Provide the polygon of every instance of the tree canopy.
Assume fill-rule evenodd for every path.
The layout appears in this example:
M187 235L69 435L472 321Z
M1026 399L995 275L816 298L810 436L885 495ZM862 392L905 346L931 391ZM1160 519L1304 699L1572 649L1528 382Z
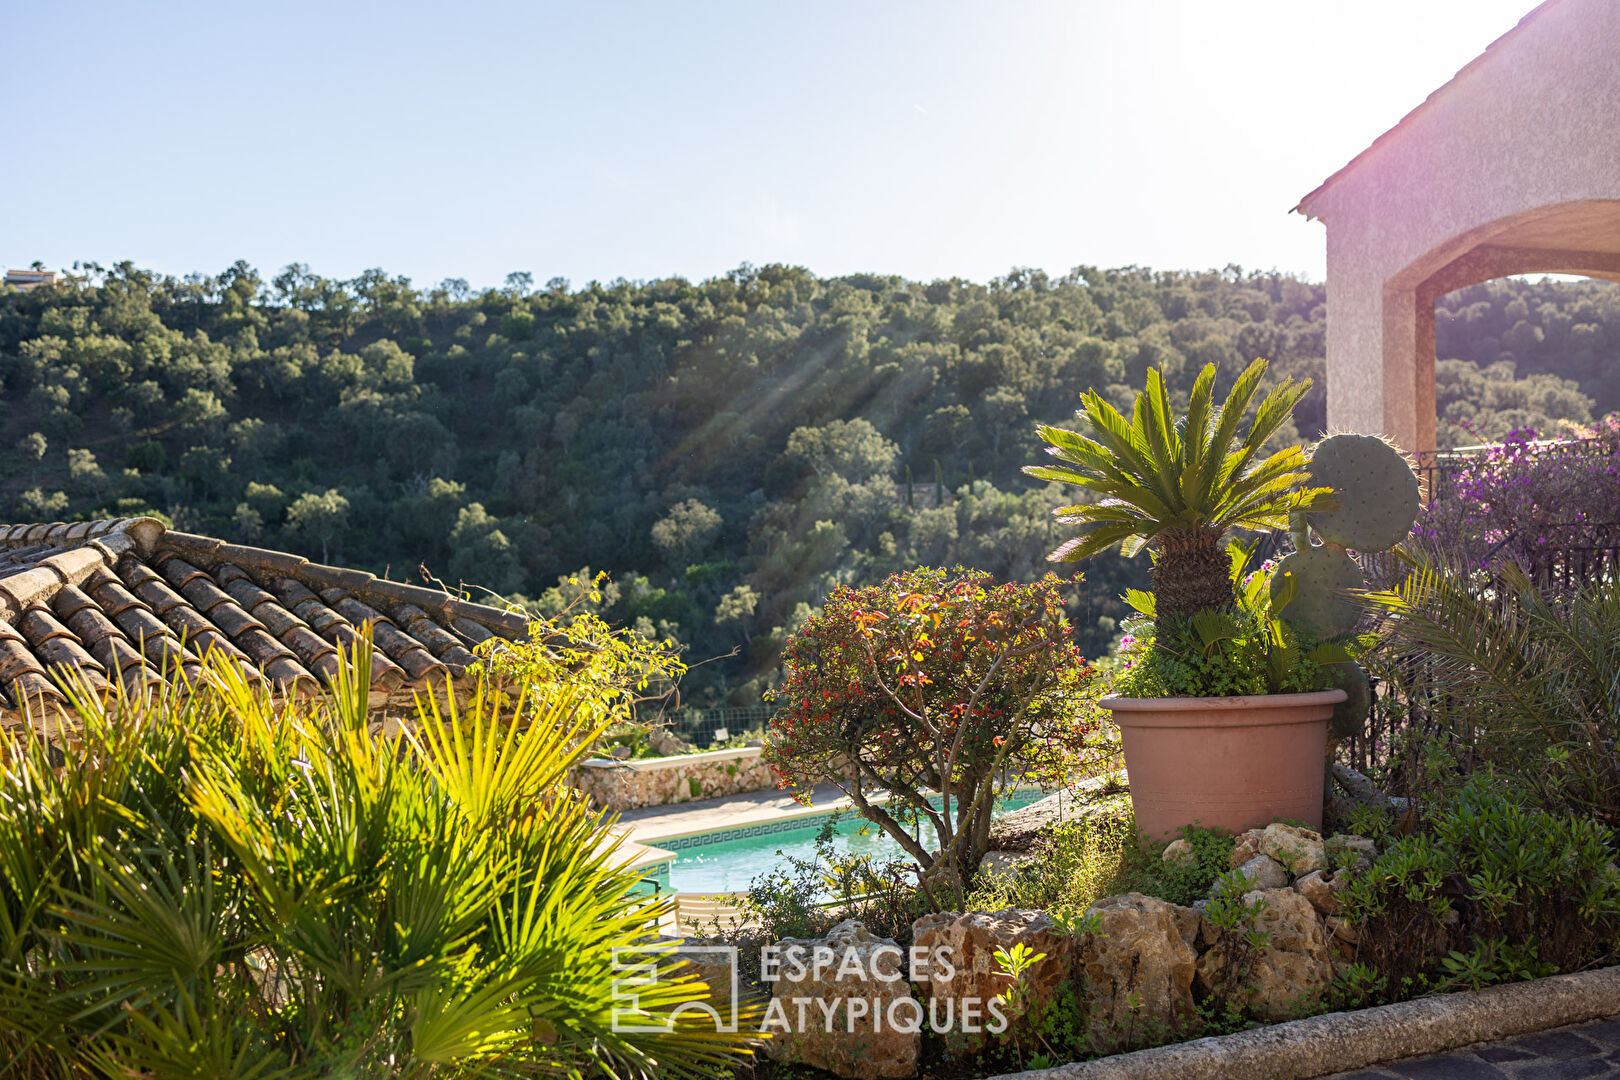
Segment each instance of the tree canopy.
M1037 455L1036 423L1068 425L1085 389L1125 407L1151 366L1163 372L1173 407L1183 408L1198 370L1215 363L1219 393L1258 355L1272 361L1268 379L1311 376L1317 382L1277 441L1317 435L1323 426L1324 287L1281 274L1080 268L1060 277L1019 269L988 283L864 274L826 279L789 266L742 267L716 279L535 285L524 272L481 294L455 278L426 289L377 269L336 281L295 263L268 280L242 262L215 276L165 277L125 264L89 267L58 286L0 293L0 498L16 521L158 512L180 527L417 580L418 565L448 582L541 602L561 576L605 568L617 581L604 617L689 643L694 661L740 648L738 657L693 670L686 700L755 701L776 668L783 640L840 584L863 585L917 564L974 566L1005 580L1036 581L1062 532L1050 517L1071 495L1018 474ZM1620 405L1620 289L1600 283L1498 281L1443 298L1436 320L1443 440L1462 444L1520 427L1584 421ZM1123 589L1145 585L1147 564L1104 555L1066 598L1081 650L1096 655L1114 635Z

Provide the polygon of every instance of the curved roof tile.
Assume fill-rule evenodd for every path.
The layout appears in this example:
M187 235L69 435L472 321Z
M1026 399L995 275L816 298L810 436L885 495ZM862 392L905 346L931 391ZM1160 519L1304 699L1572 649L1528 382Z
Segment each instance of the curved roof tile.
M197 678L203 657L216 650L233 660L251 682L265 683L277 694L312 694L333 683L340 669L340 651L361 643L361 626L372 625L371 689L373 706L408 703L410 693L463 683L480 644L495 639L520 640L528 632L525 618L423 587L384 580L362 571L315 564L300 556L165 529L153 518L0 525L0 720L54 707L65 699L55 680L79 680L98 693L119 684L128 693Z

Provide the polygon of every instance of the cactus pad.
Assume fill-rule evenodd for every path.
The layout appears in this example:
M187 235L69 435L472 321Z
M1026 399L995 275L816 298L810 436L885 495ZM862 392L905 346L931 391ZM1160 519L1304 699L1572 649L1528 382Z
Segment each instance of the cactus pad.
M1271 584L1271 595L1275 603L1291 580L1295 591L1291 600L1277 613L1319 640L1325 640L1354 631L1360 617L1360 608L1344 591L1363 587L1364 580L1357 564L1341 548L1326 545L1308 548L1289 555L1277 565Z
M1312 484L1334 488L1340 507L1309 515L1309 524L1325 542L1358 551L1380 551L1394 546L1409 534L1420 508L1419 482L1403 455L1388 443L1372 436L1345 434L1332 436L1318 445L1311 458Z
M1371 689L1367 674L1359 664L1350 661L1328 665L1325 670L1331 687L1346 690L1347 699L1335 706L1329 725L1332 736L1337 739L1356 737L1364 734L1366 722L1371 712L1372 700Z

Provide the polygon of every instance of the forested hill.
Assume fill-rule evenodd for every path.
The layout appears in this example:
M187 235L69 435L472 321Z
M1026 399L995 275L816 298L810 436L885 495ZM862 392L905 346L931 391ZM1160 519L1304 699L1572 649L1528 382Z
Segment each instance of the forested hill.
M1022 270L987 284L863 275L827 279L790 267L745 268L699 285L678 279L532 290L527 274L476 295L458 280L425 291L376 270L341 282L292 266L269 282L240 262L217 277L162 278L125 264L28 293L0 288L1 500L13 521L157 512L181 527L418 580L419 564L446 579L555 605L557 577L587 567L615 574L607 615L689 642L694 660L742 647L741 657L694 672L689 697L756 701L783 635L837 582L864 582L915 563L971 565L1018 578L1043 573L1061 493L1023 479L1018 468L1039 456L1033 423L1067 419L1087 386L1122 402L1152 364L1184 395L1198 366L1215 361L1227 379L1257 354L1271 358L1276 373L1315 377L1319 385L1297 413L1301 437L1323 426L1324 288L1280 275L1078 269L1060 279ZM1620 290L1608 285L1502 282L1466 289L1443 300L1437 330L1443 442L1466 442L1525 424L1542 428L1620 407ZM1112 635L1118 593L1146 569L1117 559L1094 562L1073 603L1085 648L1099 651Z

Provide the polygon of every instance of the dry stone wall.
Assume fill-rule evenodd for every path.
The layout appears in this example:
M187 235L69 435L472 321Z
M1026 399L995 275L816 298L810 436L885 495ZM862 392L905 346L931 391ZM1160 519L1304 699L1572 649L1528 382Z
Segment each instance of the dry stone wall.
M575 773L575 786L588 795L597 808L620 811L764 790L774 787L774 781L756 746L741 749L627 761L590 760L582 764Z
M1198 1030L1200 1005L1223 998L1260 1022L1284 1019L1321 1001L1338 971L1352 961L1354 932L1340 914L1338 895L1347 879L1341 867L1355 861L1364 870L1376 850L1371 840L1346 834L1327 838L1309 830L1280 824L1240 834L1230 863L1254 887L1241 895L1255 922L1223 931L1206 916L1209 899L1185 907L1135 892L1097 900L1083 926L1057 925L1047 914L1026 910L931 914L914 921L910 949L871 934L858 920L845 920L821 939L787 939L776 944L817 960L807 967L784 964L772 990L770 1057L816 1067L848 1080L913 1077L918 1073L923 1027L944 1038L945 1053L968 1061L1006 1031L1029 1036L1031 1023L1072 992L1093 1050L1108 1053ZM1011 986L995 953L1021 946L1037 957L1021 981L1020 1004L990 1003ZM968 1019L988 1020L1007 1012L1006 1024L969 1029ZM1171 844L1166 859L1186 858L1191 852Z

